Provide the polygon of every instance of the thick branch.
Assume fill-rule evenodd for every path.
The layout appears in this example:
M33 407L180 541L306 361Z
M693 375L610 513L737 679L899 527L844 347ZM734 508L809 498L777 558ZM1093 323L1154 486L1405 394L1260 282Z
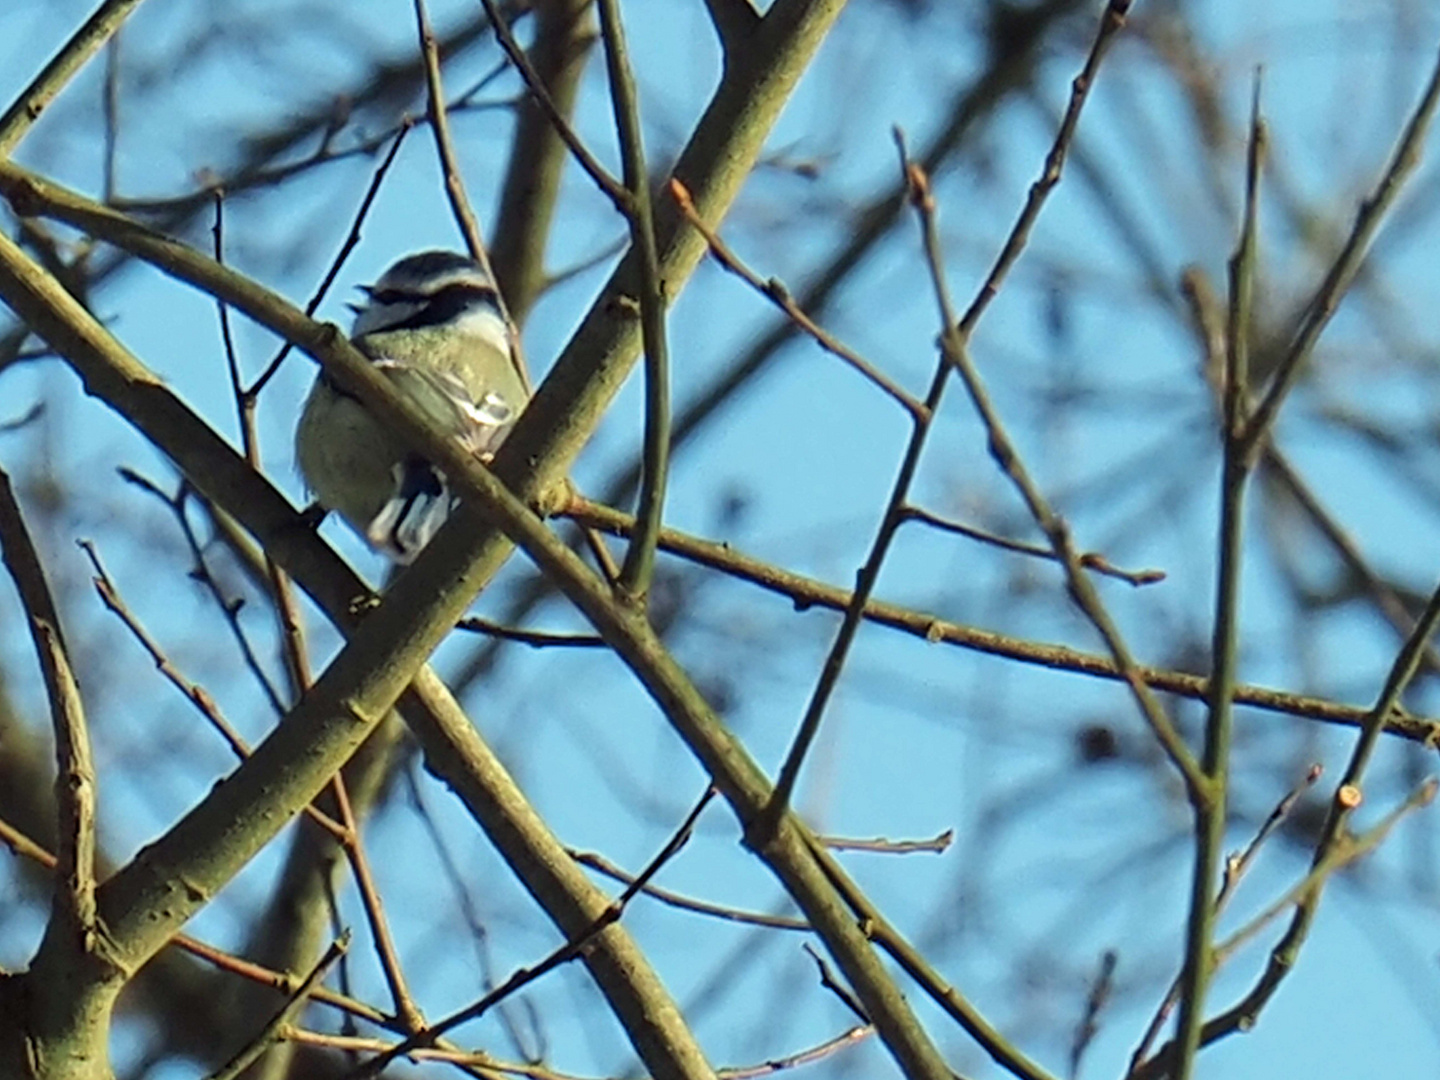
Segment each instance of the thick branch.
M119 29L125 20L139 4L140 0L107 0L80 28L0 117L0 158L8 157L29 129L60 92L87 62Z

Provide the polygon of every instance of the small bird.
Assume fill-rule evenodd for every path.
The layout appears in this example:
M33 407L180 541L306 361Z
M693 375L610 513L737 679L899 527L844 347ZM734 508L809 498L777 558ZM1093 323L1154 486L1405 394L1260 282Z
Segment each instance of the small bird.
M513 351L494 281L479 263L461 254L436 250L409 255L394 264L371 286L361 286L368 300L357 306L351 341L437 426L483 460L490 459L530 398L528 383ZM296 432L296 459L305 484L323 508L336 511L374 547L402 565L410 563L444 522L456 501L444 474L373 417L355 397L340 389L322 370L308 396Z

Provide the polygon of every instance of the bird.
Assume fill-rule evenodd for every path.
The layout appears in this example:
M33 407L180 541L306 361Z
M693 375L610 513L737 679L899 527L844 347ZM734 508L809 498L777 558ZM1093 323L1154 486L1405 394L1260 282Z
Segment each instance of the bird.
M366 299L355 311L351 341L432 423L481 459L488 462L513 426L530 397L529 383L513 346L495 282L483 264L465 255L441 249L410 254L391 265L372 285L360 287ZM305 486L324 510L336 512L375 549L401 565L411 563L445 521L457 500L444 472L410 447L322 370L308 394L296 429L295 456Z

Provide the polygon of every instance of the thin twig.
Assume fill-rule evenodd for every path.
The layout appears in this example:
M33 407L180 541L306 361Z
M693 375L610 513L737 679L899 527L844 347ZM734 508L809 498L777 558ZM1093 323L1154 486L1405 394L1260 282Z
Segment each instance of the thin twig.
M1048 197L1060 180L1065 160L1075 136L1080 116L1103 59L1124 25L1131 5L1131 0L1109 0L1083 68L1072 82L1070 98L1039 178L1030 186L1026 202L989 273L958 325L959 334L966 342L989 304L994 298L1028 242L1030 234Z
M205 557L204 548L186 514L186 505L191 494L188 483L183 481L173 496L166 493L154 482L124 465L116 469L123 480L160 500L173 514L194 562L190 577L205 587L220 610L240 651L243 660L277 716L283 716L286 710L281 697L259 659L239 618L244 605L243 599L228 597L210 570Z
M485 1080L496 1080L501 1075L510 1075L532 1080L593 1080L535 1063L506 1061L482 1050L470 1050L454 1047L416 1047L407 1052L407 1057L416 1062L435 1062L447 1064ZM362 1054L382 1054L393 1049L396 1044L379 1038L315 1031L289 1026L281 1032L284 1040L300 1045L335 1050L352 1056Z
M428 115L443 176L446 195L470 256L480 265L492 283L496 280L477 217L468 199L449 127L441 75L438 45L430 24L424 0L413 0L426 78ZM498 289L496 299L510 344L510 361L515 366L523 386L528 390L531 385L518 330ZM499 12L492 12L492 18L498 18Z
M1066 523L1054 511L1027 470L969 354L964 323L956 321L943 265L935 204L928 177L916 165L906 162L912 182L912 201L920 221L925 253L943 326L941 345L946 363L955 370L985 428L991 456L1014 487L1062 563L1069 595L1099 634L1160 745L1182 776L1189 792L1199 793L1209 782L1175 726L1139 674L1138 666L1084 571ZM1082 101L1083 80L1077 78L1072 113ZM1047 159L1047 175L1052 163L1063 158L1063 145ZM976 318L983 309L984 289L971 308ZM1069 112L1061 133L1074 131ZM1110 23L1113 2L1101 30ZM1037 185L1031 193L1044 190Z
M592 939L621 917L627 904L687 843L697 820L716 793L714 786L708 786L695 806L639 876L581 933L532 967L520 967L503 983L474 1003L454 1013L367 1061L346 1075L345 1080L361 1080L378 1075L393 1061L415 1049L433 1044L436 1038L455 1027L478 1018L495 1005L550 971L576 958Z
M883 838L863 839L823 836L816 837L826 847L835 851L858 851L870 853L889 854L929 853L940 854L948 850L954 839L954 829L946 829L932 838L920 840L896 841Z
M1420 666L1429 639L1440 624L1440 586L1437 586L1409 638L1401 647L1387 675L1385 685L1365 719L1344 775L1338 784L1312 858L1312 867L1319 867L1337 846L1344 843L1350 813L1361 801L1361 781L1391 713ZM1200 1035L1201 1046L1253 1026L1259 1014L1291 971L1317 912L1323 889L1323 878L1300 898L1294 915L1281 940L1272 949L1266 967L1250 991L1236 1005L1203 1024ZM1161 1048L1147 1063L1130 1075L1144 1078L1168 1069L1175 1051L1173 1042Z
M744 1067L729 1067L718 1069L716 1073L718 1080L748 1080L819 1061L874 1035L875 1031L873 1025L863 1024L851 1028L832 1039L804 1051L769 1060L759 1065Z
M642 887L643 894L671 907L732 922L779 930L812 932L810 924L802 919L743 910L702 901L650 885ZM623 884L632 885L637 878L596 853L572 850L568 852L575 861Z
M342 149L335 149L322 144L313 153L298 160L266 168L256 168L225 177L206 177L201 186L177 196L159 197L138 197L116 196L113 209L136 215L159 215L167 218L186 217L209 205L216 190L225 190L231 197L264 188L275 188L321 166L363 158L373 158L403 129L429 125L429 117L403 114L397 122ZM514 102L507 100L465 104L458 98L447 104L447 113L452 116L458 113L513 109ZM442 55L448 52L443 41L439 47Z
M1323 773L1323 767L1314 763L1305 775L1276 805L1243 851L1227 857L1221 887L1216 899L1217 914L1223 910L1264 843L1287 817L1303 793L1314 785ZM1178 1002L1180 990L1180 977L1178 973L1172 980L1166 995L1157 1009L1130 1059L1128 1077L1136 1072L1149 1055L1152 1046Z
M1245 450L1252 455L1271 430L1280 407L1296 382L1303 364L1361 268L1375 232L1397 198L1402 187L1419 163L1421 149L1440 99L1440 57L1437 58L1429 83L1398 141L1385 172L1371 193L1362 201L1353 228L1310 303L1290 345L1277 367L1269 386L1250 419L1245 435Z
M119 618L131 634L152 659L158 671L192 703L206 720L222 737L238 760L247 759L253 751L248 743L223 715L213 697L202 687L186 679L162 648L128 606L105 568L92 541L81 539L78 544L90 560L95 575L92 582L104 606ZM344 844L345 827L313 803L305 808L306 814L339 843Z
M396 1013L410 1033L423 1030L425 1025L424 1017L408 988L399 954L389 929L382 901L362 840L359 825L352 806L343 774L337 773L330 784L344 831L339 841L352 871L371 933L373 945L389 990Z
M582 537L598 569L612 589L618 584L620 569L599 531L592 528L582 527Z
M312 682L303 620L287 575L267 552L265 556L266 583L276 614L284 659L290 683L290 700L297 700ZM257 395L245 388L230 323L229 305L217 297L216 302L229 379L241 434L242 451L248 464L259 473L261 467L259 437L256 425ZM215 210L212 231L216 263L224 264L224 191L215 192Z
M104 607L119 618L131 635L147 653L157 669L201 714L221 736L237 757L242 758L251 752L247 742L224 716L213 696L201 686L187 679L127 605L103 564L93 540L81 539L76 542L90 561L94 574L92 582Z
M305 1007L315 989L331 968L349 949L349 935L348 931L333 942L322 957L293 992L285 1004L257 1035L254 1039L232 1057L228 1063L210 1076L209 1080L235 1080L272 1045L282 1039L283 1029L291 1023Z
M625 186L610 174L589 151L554 101L543 81L514 37L506 20L495 0L481 0L493 25L497 39L524 82L529 92L542 109L581 167L622 214L626 213L631 195Z
M1221 888L1217 896L1217 909L1221 909L1234 893L1244 875L1256 857L1261 847L1289 815L1305 791L1313 787L1323 774L1323 766L1314 762L1305 775L1273 808L1244 850L1227 858Z
M870 1021L862 1005L853 992L836 978L824 957L808 943L802 947L816 965L822 987L830 991L864 1024L869 1025Z
M456 624L456 629L481 634L538 648L552 647L571 648L595 648L604 646L603 638L593 634L540 631L502 625L492 620L478 616L469 616Z
M385 179L406 137L416 124L412 117L406 116L398 124L389 148L374 172L369 185L352 222L351 228L322 280L305 307L306 314L312 316L328 293L343 266L361 238L362 227ZM294 347L293 342L286 341L278 350L276 355L245 392L247 397L257 397L277 372Z
M822 1060L873 1035L873 1026L856 1026L813 1047L754 1065L725 1067L715 1070L716 1080L751 1080ZM511 1075L531 1080L592 1080L535 1063L503 1061L486 1052L420 1047L409 1052L416 1061L432 1061L484 1069L486 1075L497 1073ZM343 1051L381 1053L391 1049L393 1044L374 1038L339 1035L290 1027L284 1033L284 1038L295 1043Z
M937 365L923 403L923 411L911 414L912 431L901 461L898 473L864 564L857 575L856 587L817 678L816 683L781 767L766 815L750 827L759 836L774 828L790 803L805 759L818 733L825 709L838 683L850 650L895 535L902 521L901 510L906 504L934 416L941 402L949 378L943 361Z
M930 429L930 419L940 405L948 378L948 366L955 366L971 331L1021 251L1047 197L1059 179L1064 157L1101 60L1123 23L1129 0L1110 0L1083 69L1074 81L1070 104L1047 157L1041 177L1033 186L1025 205L982 289L961 323L957 327L940 270L938 241L933 224L933 203L923 171L911 162L898 129L896 133L910 200L920 212L926 237L927 254L940 308L946 343L924 402L929 417L916 420L875 539L857 578L855 593L823 665L814 690L779 773L770 810L760 828L769 828L791 798L804 760L817 735L826 706L837 684L898 525ZM999 449L994 437L1004 431L985 401L973 371L961 374L986 423L993 449ZM1121 644L1117 660L1142 699L1149 693L1129 676L1134 666ZM1059 553L1068 551L1068 544L1054 543L1063 536L1063 525L1046 531ZM1073 551L1064 560L1073 578L1080 578ZM996 454L1003 466L1019 463L1012 447L1007 455ZM1088 582L1081 580L1079 588L1090 592L1090 609L1099 608ZM1157 704L1152 703L1153 720L1168 724ZM1038 524L1059 523L1052 515L1037 515ZM1177 734L1171 741L1172 753L1184 748ZM1119 638L1111 631L1112 651Z
M1070 1074L1072 1078L1077 1077L1085 1053L1099 1030L1099 1015L1112 996L1114 987L1113 980L1118 960L1118 953L1112 949L1106 949L1102 955L1099 969L1087 996L1085 1013L1077 1027L1072 1043L1070 1057Z
M450 134L440 70L440 63L437 42L429 20L424 0L413 0L427 87L427 113L441 166L447 199L471 257L479 261L493 280L480 227L465 190Z
M548 286L546 255L562 183L569 163L569 151L542 106L532 95L521 94L515 105L515 122L490 245L498 289L505 297L515 322L523 326L530 310ZM559 114L571 117L596 35L592 0L549 0L533 7L533 37L528 58ZM509 57L501 57L497 69L502 73L510 71Z
M906 521L918 521L943 531L966 537L1003 550L1056 562L1059 558L1050 547L1011 539L940 516L917 506L907 505L900 512ZM1153 584L1165 580L1166 572L1158 569L1124 570L1115 566L1104 556L1096 552L1081 552L1078 558L1085 569L1120 580L1137 587Z
M1225 960L1288 908L1301 903L1318 891L1334 874L1375 849L1402 818L1414 811L1428 806L1434 799L1440 782L1432 777L1422 782L1402 803L1383 818L1376 826L1357 836L1342 837L1308 873L1288 891L1247 923L1215 946L1216 962Z
M120 59L120 34L118 29L105 46L105 70L101 96L103 136L101 201L109 204L115 197L117 178L116 166L119 131Z
M728 271L738 277L781 310L796 326L811 337L820 347L843 361L905 408L914 420L923 420L927 414L925 405L878 368L818 324L800 307L787 287L777 278L763 279L737 256L720 237L717 230L710 228L699 215L687 189L679 179L671 178L670 193L688 223L703 236L713 257Z
M863 607L866 620L935 643L943 643L1051 669L1119 681L1126 679L1110 657L991 632L940 619L927 613L872 599ZM851 591L791 572L749 556L727 544L705 540L668 528L659 536L662 550L784 597L800 610L816 608L844 612L854 596ZM1353 727L1361 726L1372 709L1242 683L1235 688L1235 702L1268 711ZM1202 701L1208 694L1208 678L1178 671L1143 666L1135 668L1139 678L1152 689ZM577 496L561 515L593 527L625 537L634 526L633 516ZM1440 744L1440 719L1415 717L1398 708L1387 723L1387 733L1426 745Z

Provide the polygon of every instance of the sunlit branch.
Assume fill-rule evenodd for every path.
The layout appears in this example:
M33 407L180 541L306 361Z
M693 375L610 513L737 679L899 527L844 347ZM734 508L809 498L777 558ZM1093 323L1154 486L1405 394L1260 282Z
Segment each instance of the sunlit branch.
M1061 671L1119 681L1126 678L1111 658L1058 645L1048 645L963 625L924 612L873 599L863 607L866 620L936 643L943 643ZM660 535L660 547L664 551L760 587L790 600L799 611L814 607L843 612L852 600L853 592L778 567L746 555L731 545L704 540L667 528ZM1371 709L1242 683L1235 688L1236 703L1284 714L1352 727L1362 725ZM1139 678L1152 689L1203 701L1209 693L1206 677L1142 665L1135 670ZM562 514L586 525L624 536L633 528L633 516L583 499L576 499ZM1440 719L1415 717L1397 709L1387 723L1386 732L1422 744L1440 741Z
M32 81L16 98L0 117L0 159L8 157L31 127L55 98L95 53L105 45L139 4L140 0L106 0L75 33Z
M1257 75L1252 98L1242 228L1229 268L1229 298L1221 420L1223 453L1216 586L1211 649L1212 670L1202 765L1209 784L1191 794L1195 825L1195 847L1184 965L1179 983L1176 1074L1183 1080L1190 1078L1199 1049L1204 1005L1215 963L1212 940L1220 906L1218 892L1228 814L1234 695L1238 663L1245 498L1255 458L1245 450L1245 428L1248 418L1250 369L1249 350L1258 255L1259 186L1269 140L1260 112L1260 83Z
M54 892L45 942L69 957L74 971L86 970L86 976L76 976L69 988L49 987L40 992L48 1023L65 1014L66 1006L53 1010L55 993L89 997L98 983L111 979L114 973L97 913L96 890L96 771L83 702L51 589L7 473L0 471L0 555L17 591L43 679L48 701L56 761L55 799L58 852L55 869L60 882ZM82 1022L79 1009L65 1018L78 1027Z

